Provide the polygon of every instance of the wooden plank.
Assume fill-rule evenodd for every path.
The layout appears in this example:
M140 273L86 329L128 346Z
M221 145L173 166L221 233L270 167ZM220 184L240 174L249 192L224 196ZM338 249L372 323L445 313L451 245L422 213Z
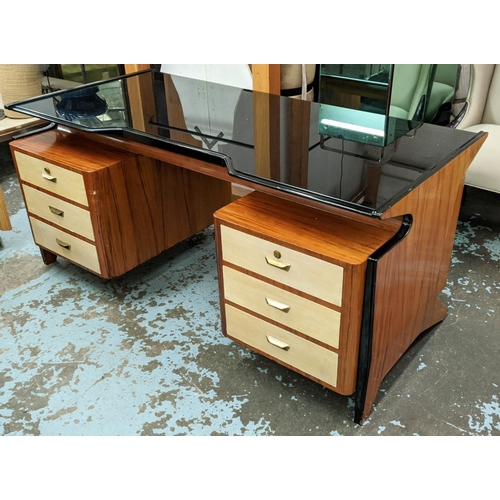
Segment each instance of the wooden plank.
M280 95L281 91L281 84L280 71L281 65L277 64L254 64L250 66L252 70L253 88L254 91L262 92L276 95Z
M12 229L12 227L7 209L3 192L0 186L0 230L6 231Z
M125 73L128 74L144 70L150 69L152 65L148 64L126 64L124 65L125 69Z
M278 180L280 175L280 65L252 65L253 91L254 149L256 174L265 177Z
M130 112L134 128L146 132L152 133L156 132L156 127L150 126L149 121L150 117L154 116L155 112L155 106L152 97L152 82L148 79L130 79L127 84L128 100L130 104ZM128 74L144 70L150 69L151 65L145 64L125 64L125 73Z
M280 174L280 97L266 93L253 93L253 100L254 140L254 151L255 171L258 176L266 177L272 179L279 180Z
M288 143L289 154L288 155L290 166L290 183L295 186L307 188L308 184L309 144L309 139L311 108L311 102L298 99L290 99L290 135Z

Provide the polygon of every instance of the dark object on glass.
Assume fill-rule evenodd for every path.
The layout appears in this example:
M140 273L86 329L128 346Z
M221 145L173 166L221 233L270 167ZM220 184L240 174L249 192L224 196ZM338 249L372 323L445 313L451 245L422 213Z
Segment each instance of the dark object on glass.
M57 112L64 118L69 120L94 117L102 115L108 110L108 105L98 94L99 88L95 86L74 91L70 94L63 95L61 100L56 105Z

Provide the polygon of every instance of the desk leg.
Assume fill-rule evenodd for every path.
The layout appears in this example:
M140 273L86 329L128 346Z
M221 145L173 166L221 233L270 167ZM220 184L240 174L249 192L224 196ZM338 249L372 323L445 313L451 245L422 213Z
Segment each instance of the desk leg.
M11 230L12 228L8 213L7 208L2 190L0 189L0 230L5 230L3 231Z
M40 248L40 251L44 264L49 265L55 262L57 258L57 255L49 251L42 248Z
M371 411L375 398L373 387L379 388L382 379L374 381L373 370L378 360L374 355L374 329L375 313L377 305L375 301L377 277L379 270L379 261L405 238L411 229L412 220L411 216L405 216L398 232L388 242L369 258L367 264L360 340L357 382L355 398L355 422L361 424Z

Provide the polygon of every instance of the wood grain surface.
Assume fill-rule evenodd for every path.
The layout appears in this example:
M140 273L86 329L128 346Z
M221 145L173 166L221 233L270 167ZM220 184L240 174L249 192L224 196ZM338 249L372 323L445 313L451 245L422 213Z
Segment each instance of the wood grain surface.
M77 134L66 133L62 130L52 130L47 132L15 141L10 145L14 155L26 155L34 161L49 162L64 172L72 173L82 178L91 218L100 265L100 275L105 278L111 278L122 274L207 227L213 223L213 212L231 201L231 189L227 182L141 155L112 147ZM73 189L66 190L62 181L58 184L48 183L52 195L70 203L76 203L72 198ZM53 249L44 248L43 258L49 262L54 259L50 254ZM44 185L31 183L29 177L25 182L32 188L44 191ZM58 189L54 191L53 185L59 185Z
M383 379L398 360L420 334L447 317L447 309L438 297L445 286L448 275L466 171L484 141L485 135L383 214L383 218L398 217L408 213L412 218L412 224L408 235L390 251L383 256L377 264L374 304L373 343L368 386L363 412L363 420L368 417Z
M6 231L12 229L12 227L7 209L3 192L0 187L0 230Z

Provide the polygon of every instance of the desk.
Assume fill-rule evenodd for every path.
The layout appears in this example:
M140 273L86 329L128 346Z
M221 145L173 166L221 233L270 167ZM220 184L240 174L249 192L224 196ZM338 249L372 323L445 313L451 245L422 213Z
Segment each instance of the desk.
M16 108L58 125L53 130L11 143L35 238L47 263L61 255L105 278L118 275L194 233L215 220L223 332L232 339L343 395L355 394L355 422L362 423L370 413L382 380L415 339L445 318L448 311L438 297L446 283L466 170L487 136L427 124L399 140L378 162L371 147L319 137L317 105L312 103L151 72L142 73L26 101ZM228 189L232 181L255 191L232 203ZM60 214L79 209L76 226L65 227ZM66 174L76 174L76 184L61 182ZM81 244L87 249L74 258L71 252ZM83 217L89 220L83 235Z

